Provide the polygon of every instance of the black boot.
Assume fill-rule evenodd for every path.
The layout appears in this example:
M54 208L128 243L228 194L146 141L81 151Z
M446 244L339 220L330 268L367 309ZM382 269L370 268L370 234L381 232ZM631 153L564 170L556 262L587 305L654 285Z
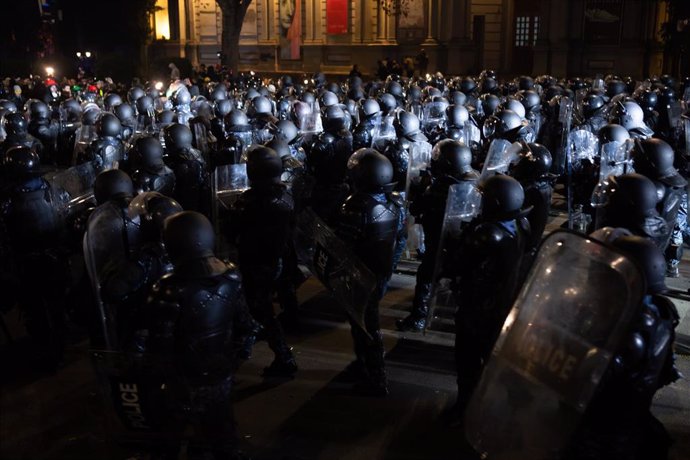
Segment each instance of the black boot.
M355 391L364 396L385 397L389 394L387 377L385 369L383 341L380 331L374 334L372 342L367 349L365 361L367 373L366 379L355 385Z
M274 352L275 356L274 360L269 367L264 368L263 377L277 377L292 378L298 368L290 347L286 343L281 327L276 318L272 318L269 324L266 325L267 340L270 349Z
M415 294L413 302L413 307L411 313L406 317L404 319L396 320L396 326L399 330L404 332L407 331L419 332L423 331L426 325L427 317L429 309L429 303L431 296L431 291L432 287L431 283L418 283L415 287Z

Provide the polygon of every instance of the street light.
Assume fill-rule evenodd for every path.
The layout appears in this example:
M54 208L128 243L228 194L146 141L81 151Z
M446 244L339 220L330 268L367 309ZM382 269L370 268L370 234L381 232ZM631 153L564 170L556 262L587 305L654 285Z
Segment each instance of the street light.
M50 66L48 66L44 69L48 77L49 75L49 77L54 75L54 68Z
M81 58L82 54L81 52L76 52L76 56L79 58Z
M85 53L85 57L88 58L92 57L91 56L91 52L90 51L86 51Z

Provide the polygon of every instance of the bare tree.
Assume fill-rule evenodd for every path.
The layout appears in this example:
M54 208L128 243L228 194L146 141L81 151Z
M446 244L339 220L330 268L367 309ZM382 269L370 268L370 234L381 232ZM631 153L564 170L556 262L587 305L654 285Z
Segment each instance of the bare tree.
M241 28L248 8L252 0L216 0L217 3L221 10L222 16L222 50L221 63L229 68L233 73L237 72L239 64L239 45Z

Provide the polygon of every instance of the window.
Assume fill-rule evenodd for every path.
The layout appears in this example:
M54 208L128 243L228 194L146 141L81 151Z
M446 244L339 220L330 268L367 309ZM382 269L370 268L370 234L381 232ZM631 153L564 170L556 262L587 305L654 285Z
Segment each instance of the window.
M515 39L515 47L530 47L535 46L538 34L539 24L539 17L537 16L532 17L528 16L516 16Z

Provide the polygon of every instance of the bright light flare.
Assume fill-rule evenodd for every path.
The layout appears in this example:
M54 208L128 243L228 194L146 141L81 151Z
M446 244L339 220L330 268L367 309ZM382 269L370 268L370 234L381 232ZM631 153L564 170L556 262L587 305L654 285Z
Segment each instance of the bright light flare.
M54 68L50 66L47 66L45 69L47 76L53 76L55 72Z

